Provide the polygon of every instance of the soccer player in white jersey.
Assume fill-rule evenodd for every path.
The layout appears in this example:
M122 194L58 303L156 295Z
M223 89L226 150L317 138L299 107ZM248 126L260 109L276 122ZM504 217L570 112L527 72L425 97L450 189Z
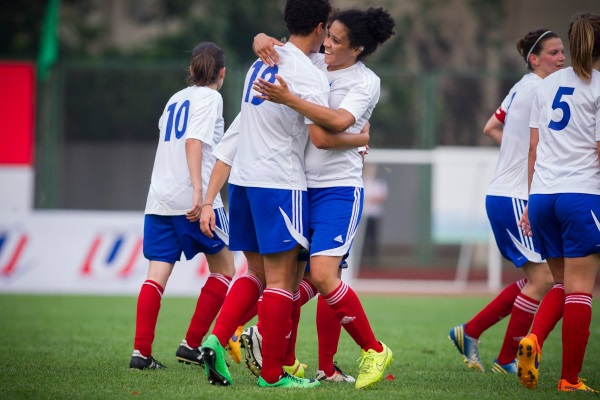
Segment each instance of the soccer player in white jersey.
M216 197L210 206L217 210L217 237L211 239L201 233L198 221L202 207L203 192L206 188L215 160L211 153L213 147L223 136L222 98L219 92L225 76L225 54L215 43L205 42L197 45L193 50L188 81L190 86L174 94L169 100L159 121L160 135L145 212L143 252L149 263L148 277L142 285L138 299L134 348L129 368L154 369L165 367L152 357L152 345L162 296L171 273L182 252L188 260L201 252L205 254L211 273L201 291L185 338L175 354L180 362L201 364L200 344L223 302L235 271L232 253L227 249L228 233L228 223L220 197Z
M320 293L323 301L330 307L340 323L361 348L361 356L355 388L366 388L381 380L385 369L392 362L392 352L387 346L376 339L360 301L352 289L340 279L340 262L348 255L361 215L363 199L362 157L357 148L341 151L328 150L330 135L318 135L311 133L311 143L307 146L305 164L309 196L310 218L310 278ZM325 55L316 60L327 75L331 87L328 108L293 96L287 89L292 85L282 77L277 77L279 85L270 84L266 79L259 79L255 86L262 94L261 98L288 105L319 125L333 131L359 132L369 119L379 99L380 89L380 79L360 61L372 53L393 34L394 22L389 13L381 8L370 8L366 11L354 9L336 12L330 20L326 39L324 43ZM336 373L332 360L322 360L320 355L318 378L325 380ZM319 340L326 340L330 332L319 332Z
M537 238L542 255L547 261L556 282L564 284L564 302L542 302L533 326L546 307L551 308L550 313L562 315L562 371L558 386L559 391L575 391L596 392L578 379L582 367L590 330L592 311L592 294L600 261L600 16L588 13L575 15L570 25L568 33L572 67L554 73L544 80L538 88L531 112L530 194L528 210L521 219L524 232ZM541 350L536 334L531 333L520 341L518 356L519 379L522 385L529 388L537 387Z
M287 0L283 16L291 38L282 49L282 60L279 66L271 67L257 60L248 72L244 86L239 129L239 145L229 180L231 229L230 234L230 249L244 251L248 257L262 256L264 267L266 284L259 310L263 331L262 371L258 381L259 387L289 387L312 388L320 386L318 381L293 377L282 371L283 360L292 326L291 320L293 301L292 293L298 252L301 247L308 248L306 202L306 182L303 172L303 157L308 135L307 129L312 130L313 123L287 107L263 101L255 97L252 82L259 76L273 80L278 72L294 83L294 95L326 105L329 89L325 75L313 66L307 55L321 44L331 6L327 0ZM203 343L202 352L209 381L226 384L231 380L222 356L221 343L212 335Z
M535 239L523 234L518 224L528 199L527 173L529 142L529 121L533 99L537 88L544 78L564 67L565 58L562 41L555 33L546 29L540 29L530 32L517 41L517 49L530 72L523 76L511 89L500 106L485 125L484 133L500 145L500 153L494 176L487 189L486 210L500 253L524 272L526 278L510 284L469 321L451 329L449 336L469 368L484 371L478 348L480 335L505 317L511 315L501 349L490 370L494 373L517 374L516 359L519 340L528 333L540 301L552 286L553 280L549 269L542 259Z

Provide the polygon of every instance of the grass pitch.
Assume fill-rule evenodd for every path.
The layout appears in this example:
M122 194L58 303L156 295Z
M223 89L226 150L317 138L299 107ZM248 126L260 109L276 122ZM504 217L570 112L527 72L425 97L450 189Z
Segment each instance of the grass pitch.
M234 385L230 387L215 387L208 384L202 368L178 363L174 354L186 330L197 299L164 296L152 354L169 368L159 371L141 371L128 369L134 333L136 301L134 297L3 295L0 300L0 398L5 399L248 399L392 399L564 399L566 395L556 391L561 365L560 323L545 344L538 389L532 391L521 388L515 376L500 376L465 369L459 354L447 338L449 328L470 319L491 297L402 297L360 296L378 338L387 344L394 352L394 360L386 375L392 374L395 380L384 380L369 390L357 390L350 384L324 384L315 390L267 390L258 388L254 377L243 364L230 363ZM313 377L317 364L317 344L314 321L316 301L311 301L304 307L298 336L297 357L308 366L307 374ZM584 367L581 374L592 388L600 389L600 319L594 317ZM485 367L489 370L499 350L507 321L504 320L482 335L480 350ZM343 330L336 361L347 374L357 376L359 349ZM572 394L577 397L594 396L587 394Z

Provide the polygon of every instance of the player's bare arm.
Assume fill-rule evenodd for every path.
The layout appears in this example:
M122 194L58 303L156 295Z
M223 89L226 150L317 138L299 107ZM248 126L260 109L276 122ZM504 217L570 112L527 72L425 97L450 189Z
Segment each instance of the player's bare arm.
M319 149L338 150L343 150L362 147L366 146L368 144L370 137L368 131L362 131L358 134L343 132L333 133L318 125L314 124L310 124L308 127L310 138L313 144Z
M213 238L214 236L213 232L216 226L215 212L212 206L214 200L224 185L231 171L231 166L217 159L210 177L205 198L201 207L200 220L200 227L202 232L208 237Z
M490 117L490 118L487 122L483 130L484 134L494 140L497 144L501 144L502 137L504 124L497 118L495 114Z
M343 109L339 109L335 110L328 107L315 104L295 96L291 93L285 80L280 76L276 74L277 83L271 83L261 78L254 82L253 89L261 93L255 97L276 103L283 104L293 109L319 125L334 132L344 132L356 122L354 116L349 112Z
M279 55L275 49L275 46L284 46L284 43L278 40L263 33L260 33L255 36L253 43L253 51L263 62L271 67L279 63L280 59Z
M187 139L185 143L186 158L187 160L188 168L193 189L193 194L192 207L186 214L186 218L192 222L197 221L200 216L203 195L202 190L202 179L201 175L202 163L202 143L200 140L192 139Z

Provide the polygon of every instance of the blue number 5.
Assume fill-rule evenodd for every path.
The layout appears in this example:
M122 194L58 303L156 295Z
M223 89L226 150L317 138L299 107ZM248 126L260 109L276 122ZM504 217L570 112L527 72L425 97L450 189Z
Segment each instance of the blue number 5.
M250 78L248 85L246 89L246 94L244 98L244 102L248 102L250 93L252 88L252 85L256 78L260 70L264 65L263 61L257 60L252 67L254 70ZM260 77L267 80L271 83L274 83L276 78L275 77L278 71L278 66L276 65L272 67L270 66L264 70ZM256 105L260 105L264 100L256 97L252 97L251 104Z
M562 119L558 121L551 120L548 126L551 130L559 131L565 129L569 122L571 117L571 113L570 108L568 103L564 101L561 101L562 95L566 96L573 95L574 91L574 87L566 87L560 86L558 89L552 104L552 110L561 109L563 113Z

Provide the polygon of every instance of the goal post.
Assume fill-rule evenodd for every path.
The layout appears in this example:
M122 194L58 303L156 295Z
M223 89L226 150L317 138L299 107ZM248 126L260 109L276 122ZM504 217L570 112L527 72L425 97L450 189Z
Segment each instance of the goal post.
M376 179L384 182L388 189L388 195L379 218L379 237L377 245L380 249L377 262L369 261L365 254L365 243L369 240L367 230L367 217L364 211L348 262L351 267L344 279L358 291L370 292L447 293L460 293L466 290L488 292L497 292L501 287L501 271L502 261L491 231L485 209L485 192L494 172L499 152L498 148L476 147L439 147L430 150L371 149L365 159L365 171L376 168ZM365 177L365 208L368 204L371 180ZM469 279L475 269L488 279L473 281Z

